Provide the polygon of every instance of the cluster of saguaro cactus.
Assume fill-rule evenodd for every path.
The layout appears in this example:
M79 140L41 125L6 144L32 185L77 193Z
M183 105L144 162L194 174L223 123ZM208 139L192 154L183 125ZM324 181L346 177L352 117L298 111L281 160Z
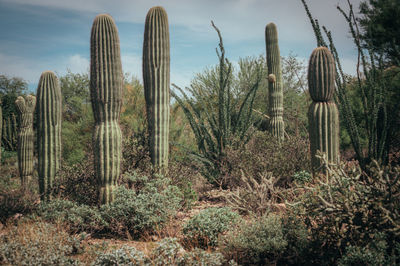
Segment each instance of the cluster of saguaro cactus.
M37 106L36 110L37 122L37 135L38 157L38 165L39 187L42 200L49 200L51 196L51 191L56 174L60 167L61 155L61 128L62 104L61 91L58 79L54 73L50 71L44 71L40 78L37 90Z
M162 172L166 170L168 165L169 135L169 124L170 108L169 104L170 96L170 54L169 31L167 12L161 6L151 7L147 14L145 24L143 51L143 77L146 105L149 134L149 142L151 159L154 166Z
M269 117L270 115L269 129L272 135L276 137L281 141L284 139L284 132L283 109L283 95L282 78L280 58L280 54L278 42L278 37L277 28L274 23L269 23L265 29L266 51L267 65L268 69L269 95Z
M33 157L34 143L33 120L33 116L35 109L36 101L36 97L29 94L26 98L19 96L15 103L19 112L20 122L19 132L18 137L18 164L21 181L22 186L25 187L33 173Z
M119 119L122 105L123 78L118 31L114 21L110 15L106 14L99 14L94 20L91 32L91 43L90 90L91 100L95 121L95 127L93 137L95 172L98 180L99 188L99 204L107 204L113 201L113 192L117 184L117 179L120 174L120 168L122 153L122 135L119 123Z
M309 124L309 132L311 155L312 165L315 172L321 165L320 160L315 156L318 150L326 154L328 162L337 163L339 154L339 117L337 105L332 101L335 87L335 65L333 57L328 48L324 47L317 47L312 53L309 61L308 76L309 92L313 102L310 106L308 114Z

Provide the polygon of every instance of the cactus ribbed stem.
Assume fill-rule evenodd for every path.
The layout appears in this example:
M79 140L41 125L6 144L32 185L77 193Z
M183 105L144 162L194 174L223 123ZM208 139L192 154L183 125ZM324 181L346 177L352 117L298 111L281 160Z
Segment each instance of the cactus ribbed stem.
M42 200L49 200L51 196L51 192L56 174L60 167L61 155L61 130L62 104L61 91L58 79L52 71L46 71L41 74L36 94L37 100L36 114L37 116L37 135L38 157L39 190L40 190Z
M330 101L333 96L335 85L335 77L336 73L334 60L332 55L328 48L324 47L317 47L313 52L310 58L309 63L308 75L309 91L311 97L313 101L319 102L326 101Z
M338 162L339 146L339 115L337 105L333 102L313 102L310 106L308 115L309 123L309 127L310 145L312 165L315 170L320 166L320 160L315 155L318 150L323 153L325 153L329 162Z
M283 89L280 58L280 54L278 42L278 37L277 28L274 23L269 23L266 27L265 31L266 47L266 54L268 70L269 92L269 117L270 115L269 129L272 135L276 137L281 141L284 139L284 132L283 109Z
M339 113L336 104L332 101L335 85L335 65L333 57L328 48L324 47L317 47L312 53L309 61L308 76L309 91L313 102L310 106L308 114L309 124L309 134L312 165L315 172L321 165L321 161L315 156L318 151L326 154L328 162L333 163L337 163L339 159Z
M122 156L122 134L119 124L119 120L122 104L123 78L118 31L114 21L110 15L106 14L99 14L94 20L91 32L91 53L90 86L91 102L95 120L95 127L93 136L95 172L98 180L99 188L99 204L107 204L112 202L114 198L113 193L117 184L117 180L120 174L120 167Z
M150 152L152 162L155 167L162 171L167 169L168 163L169 139L169 124L170 108L169 104L170 98L170 54L169 31L167 12L161 7L157 6L150 9L147 14L145 25L143 51L143 76L146 106L148 123Z
M20 121L20 125L18 137L18 162L19 170L21 181L22 186L25 188L33 173L33 157L34 143L33 120L33 115L35 110L36 100L36 96L29 95L25 98L21 96L18 97L15 103L19 112Z

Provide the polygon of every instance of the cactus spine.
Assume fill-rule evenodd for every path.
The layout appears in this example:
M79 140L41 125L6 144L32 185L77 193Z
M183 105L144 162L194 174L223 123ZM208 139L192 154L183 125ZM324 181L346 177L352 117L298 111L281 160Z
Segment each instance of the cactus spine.
M143 76L146 106L148 123L150 152L152 162L156 169L163 171L167 170L168 163L169 137L169 124L170 108L169 104L170 92L170 53L169 32L168 19L167 14L163 7L157 6L150 9L147 14L145 25L143 51Z
M107 14L99 14L94 20L91 32L91 56L90 79L90 88L91 100L95 121L95 127L93 136L95 172L98 180L99 188L99 204L108 204L114 200L113 192L117 184L117 179L120 174L120 168L122 153L122 134L119 124L119 120L122 104L123 76L120 52L119 38L117 28L111 16Z
M42 200L49 200L51 196L51 191L56 174L60 167L61 155L61 130L62 104L61 91L58 79L52 71L44 71L40 78L37 90L37 106L36 110L37 122L37 135L38 157L38 165L39 187Z
M333 57L330 51L325 47L317 47L312 53L309 62L308 75L309 93L314 102L310 105L308 114L309 124L309 132L312 166L315 172L321 165L320 160L315 156L318 150L326 154L328 162L335 163L339 160L339 115L337 105L332 101L335 85L335 65Z
M269 23L266 27L265 31L266 47L266 54L268 70L269 92L269 117L270 115L269 129L272 135L276 137L281 141L284 139L284 132L283 109L283 95L281 67L280 58L280 54L278 42L278 37L277 28L274 23Z
M19 170L21 181L22 186L25 188L33 173L33 157L34 143L33 120L33 114L35 109L36 101L36 97L29 94L26 98L19 96L15 103L19 112L20 121L20 125L18 137L18 162Z

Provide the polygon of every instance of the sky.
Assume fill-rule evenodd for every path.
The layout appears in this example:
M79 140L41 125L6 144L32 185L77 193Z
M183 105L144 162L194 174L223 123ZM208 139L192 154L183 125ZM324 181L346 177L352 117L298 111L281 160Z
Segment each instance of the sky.
M0 0L0 73L12 77L21 77L27 82L31 91L35 91L40 76L43 71L52 70L58 75L64 75L69 70L74 73L88 72L90 63L90 32L94 17L101 13L108 13L114 18L119 32L123 71L131 74L142 80L141 64L145 16L152 6L163 6L167 11L170 29L171 65L171 82L181 87L189 86L192 78L201 71L216 64L217 60L215 49L218 45L218 37L211 25L211 19L222 33L227 58L234 62L247 56L257 56L265 53L265 26L271 22L277 24L281 56L295 55L306 64L311 53L317 44L308 18L300 0L117 0ZM345 21L336 8L338 4L347 10L347 0L307 0L310 11L317 20L331 30L346 73L355 74L356 51ZM362 0L350 0L356 10Z

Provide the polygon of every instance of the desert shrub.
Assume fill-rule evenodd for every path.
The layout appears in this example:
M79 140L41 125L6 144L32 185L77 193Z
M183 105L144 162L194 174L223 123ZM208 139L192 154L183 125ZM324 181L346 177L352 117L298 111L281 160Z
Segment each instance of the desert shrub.
M189 252L185 253L183 259L184 262L183 265L194 266L217 266L222 265L225 261L225 260L222 254L218 252L213 252L211 253L198 248L196 248Z
M78 240L70 236L61 228L55 226L47 223L41 222L34 223L28 222L23 222L18 224L18 226L11 226L6 229L6 234L3 234L0 238L0 264L13 265L78 265L77 261L70 258L68 256L76 253L80 248L80 244Z
M273 264L282 255L288 244L283 231L283 227L281 219L279 216L272 214L267 214L250 222L246 222L244 221L232 230L228 231L227 235L223 237L220 243L220 247L226 258L235 260L240 264Z
M314 184L309 184L302 188L306 191L297 203L293 205L293 209L298 217L302 219L310 231L311 237L309 258L316 264L334 264L345 253L347 246L364 247L374 241L376 235L380 232L385 233L386 249L387 254L392 254L400 239L400 196L398 192L400 188L400 182L399 177L400 167L382 166L374 161L368 168L368 175L355 164L348 167L344 164L337 166L331 166L326 163L326 159L322 157L327 167L327 174L315 178ZM352 248L352 255L354 252L358 249Z
M108 223L102 217L100 212L97 207L93 207L86 205L80 205L74 202L67 200L59 199L55 199L48 202L41 203L38 207L37 214L44 219L51 222L56 223L62 223L67 225L69 231L74 233L84 231L93 233L94 232L98 232L102 230L108 226Z
M149 179L140 190L128 189L122 186L117 189L115 199L111 204L101 206L100 211L105 221L109 223L109 229L113 232L119 234L124 235L128 232L132 235L137 236L142 233L146 232L151 233L163 226L175 213L181 207L182 195L179 189L175 186L170 185L170 180L162 177L158 177L153 179Z
M0 188L0 222L4 223L10 217L18 213L21 214L28 214L35 210L39 199L38 195L27 189L25 190L21 188L10 190L6 188Z
M338 260L338 265L342 266L363 265L396 265L396 256L398 257L400 254L400 245L398 242L395 248L396 254L387 254L387 243L385 239L385 235L383 233L379 233L374 236L374 240L367 244L367 246L359 247L361 246L350 246L346 247L345 254Z
M151 174L153 168L151 162L149 150L148 146L148 142L147 129L143 129L139 132L136 132L125 137L123 141L123 151L122 157L123 159L121 171L122 173L135 171L143 175L147 175Z
M125 265L136 266L150 265L149 257L148 259L144 253L132 247L124 246L119 249L117 249L107 253L99 253L95 261L91 264L94 266L104 266Z
M300 184L304 184L310 182L312 180L312 176L311 173L304 170L297 172L294 173L293 177L293 181L298 183Z
M63 164L59 172L58 173L58 177L55 181L53 194L59 195L58 197L70 200L80 204L83 204L93 206L98 203L97 180L94 172L93 157L92 153L87 153L85 159L79 163L70 166L70 165Z
M308 144L308 140L300 137L292 136L286 139L283 143L279 143L278 140L266 132L256 132L251 139L246 145L244 149L240 148L236 149L231 147L227 152L226 162L224 162L225 168L225 182L230 188L242 185L241 179L243 171L245 175L258 179L266 172L271 172L273 176L280 179L278 183L281 186L290 183L294 174L302 170L310 172L310 161Z
M245 175L242 171L241 181L240 179L242 185L235 188L224 196L229 206L245 214L252 214L260 216L267 212L272 210L277 211L281 210L285 194L289 194L289 190L278 186L279 178L274 177L271 173L261 173L258 179Z
M183 229L183 233L185 237L185 241L189 244L200 247L205 248L215 246L217 245L218 238L220 234L225 232L232 226L239 221L240 217L237 213L226 207L220 208L216 207L212 207L204 210L197 214L184 224Z

